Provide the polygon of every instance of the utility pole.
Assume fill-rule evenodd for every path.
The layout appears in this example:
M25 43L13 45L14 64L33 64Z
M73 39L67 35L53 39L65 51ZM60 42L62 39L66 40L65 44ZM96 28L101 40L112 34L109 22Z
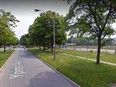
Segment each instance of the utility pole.
M53 24L53 48L54 60L56 60L56 53L55 48L56 50L55 38L56 40L55 35L55 14L54 12Z

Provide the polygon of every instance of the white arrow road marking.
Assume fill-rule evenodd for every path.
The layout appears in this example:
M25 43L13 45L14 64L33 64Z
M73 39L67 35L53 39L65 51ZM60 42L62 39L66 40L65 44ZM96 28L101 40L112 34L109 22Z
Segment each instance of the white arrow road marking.
M14 79L15 78L25 76L23 75L27 73L23 71L23 66L21 62L22 61L15 61L13 65L14 67L13 75L12 73L9 78L10 79Z
M14 79L15 78L25 76L23 75L17 75L13 74L15 75L10 75L9 79Z

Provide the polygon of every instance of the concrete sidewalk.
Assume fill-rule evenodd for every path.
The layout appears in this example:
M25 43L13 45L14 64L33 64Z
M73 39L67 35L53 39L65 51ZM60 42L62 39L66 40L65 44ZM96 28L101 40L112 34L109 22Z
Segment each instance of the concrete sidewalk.
M14 53L12 57L11 56L11 61L9 62L7 66L3 72L3 73L0 80L0 87L79 87L79 85L78 85L72 81L67 79L61 74L53 69L37 58L32 54L22 48L18 48Z

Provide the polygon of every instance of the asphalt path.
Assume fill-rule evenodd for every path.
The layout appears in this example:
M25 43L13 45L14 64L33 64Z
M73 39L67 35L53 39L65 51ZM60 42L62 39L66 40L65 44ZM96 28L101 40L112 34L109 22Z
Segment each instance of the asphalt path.
M79 87L77 86L76 86L59 74L51 68L45 64L40 60L30 53L22 48L17 48L16 50L11 57L9 63L5 66L3 70L0 74L0 87Z

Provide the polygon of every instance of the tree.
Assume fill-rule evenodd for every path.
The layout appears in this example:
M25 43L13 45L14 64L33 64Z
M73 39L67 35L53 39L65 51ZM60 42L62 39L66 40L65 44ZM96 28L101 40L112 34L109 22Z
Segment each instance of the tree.
M20 45L23 45L28 46L29 44L29 38L28 34L24 34L26 35L22 35L20 39Z
M18 22L20 21L16 19L16 17L9 12L3 11L5 10L0 10L0 32L1 32L3 28L7 27L12 28L13 26L13 28L17 26L16 23L17 22Z
M11 44L14 45L18 43L18 40L15 36L14 32L7 28L5 29L1 32L0 33L0 43L3 44L4 44L4 53L5 51L5 45L9 45L9 49Z
M13 15L9 12L3 11L5 10L0 10L0 35L1 37L0 38L2 38L1 42L2 40L1 44L2 42L4 45L4 53L5 51L5 45L7 43L7 39L13 37L14 35L14 33L9 29L16 27L16 22L20 22L16 19L17 18L13 16L15 15ZM8 34L9 34L9 35L8 36Z
M56 36L55 34L56 40L57 41L55 41L57 45L60 45L65 43L66 41L66 36L64 26L64 21L65 23L64 18L64 17L59 15L59 14L56 13L51 11L46 11L48 12L44 12L40 14L40 17L37 17L34 22L29 28L29 35L31 44L34 44L41 47L41 46L44 47L44 51L46 47L53 49L53 25L54 15L55 17L55 28Z
M81 35L85 34L85 33L94 37L97 37L98 41L98 48L96 62L98 65L100 62L100 52L101 44L103 40L106 36L109 36L115 33L115 31L112 26L112 23L114 23L116 18L116 1L114 0L76 0L76 2L70 7L69 14L66 16L70 19L77 20L74 23L74 20L72 26L77 26L78 30L79 28L79 33L83 34ZM72 0L66 0L69 2ZM71 23L72 20L69 22Z

